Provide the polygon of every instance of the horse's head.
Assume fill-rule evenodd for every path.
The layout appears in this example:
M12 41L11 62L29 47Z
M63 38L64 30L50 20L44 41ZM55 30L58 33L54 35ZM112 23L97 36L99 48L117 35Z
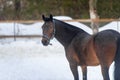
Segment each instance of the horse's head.
M44 17L46 16L42 15L42 20L43 18L44 23L42 27L43 34L42 39L42 44L46 46L50 44L50 40L54 37L55 33L55 25L53 20L53 16L51 15L48 17Z

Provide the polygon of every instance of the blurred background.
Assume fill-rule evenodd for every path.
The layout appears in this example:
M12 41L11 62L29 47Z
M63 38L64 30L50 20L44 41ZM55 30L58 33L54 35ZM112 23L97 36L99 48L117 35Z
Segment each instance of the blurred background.
M81 18L79 19L85 19L89 18L89 0L0 0L0 20L16 20L14 19L23 20L36 20L40 19L42 14L47 14L45 15L53 14L55 16L62 15L67 16L65 15L70 16L75 19L77 18L77 19ZM97 0L97 5L96 3L97 11L97 12L101 19L102 18L119 18L120 16L120 0Z

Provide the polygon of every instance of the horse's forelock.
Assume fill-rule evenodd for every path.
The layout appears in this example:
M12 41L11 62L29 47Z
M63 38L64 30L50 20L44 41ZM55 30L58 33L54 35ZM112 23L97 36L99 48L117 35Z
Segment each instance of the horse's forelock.
M52 21L51 18L44 18L44 21Z

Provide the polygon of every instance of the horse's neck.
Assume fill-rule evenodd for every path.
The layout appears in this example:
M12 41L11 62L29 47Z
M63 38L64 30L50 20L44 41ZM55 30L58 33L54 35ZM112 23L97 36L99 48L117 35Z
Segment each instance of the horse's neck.
M66 32L60 32L62 31L59 32L56 30L57 31L55 37L63 46L67 46L71 41L73 36L72 35L70 36L71 35Z
M59 22L60 21L56 21L55 24L55 29L56 27L55 34L55 38L65 47L69 45L74 37L79 33L79 30L75 30L71 29L73 30L67 29L67 26L69 25ZM70 26L71 26L71 25L70 24ZM81 32L82 32L82 31L81 30Z

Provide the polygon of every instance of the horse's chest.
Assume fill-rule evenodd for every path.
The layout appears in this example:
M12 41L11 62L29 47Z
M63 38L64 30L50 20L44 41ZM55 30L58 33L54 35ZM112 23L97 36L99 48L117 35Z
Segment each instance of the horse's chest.
M86 63L86 65L91 66L95 66L99 64L99 61L94 48L93 45L92 41L90 41L87 45L84 51L83 51L86 57L85 59Z
M95 53L93 52L89 52L86 56L86 65L91 66L95 66L99 65L99 61Z

